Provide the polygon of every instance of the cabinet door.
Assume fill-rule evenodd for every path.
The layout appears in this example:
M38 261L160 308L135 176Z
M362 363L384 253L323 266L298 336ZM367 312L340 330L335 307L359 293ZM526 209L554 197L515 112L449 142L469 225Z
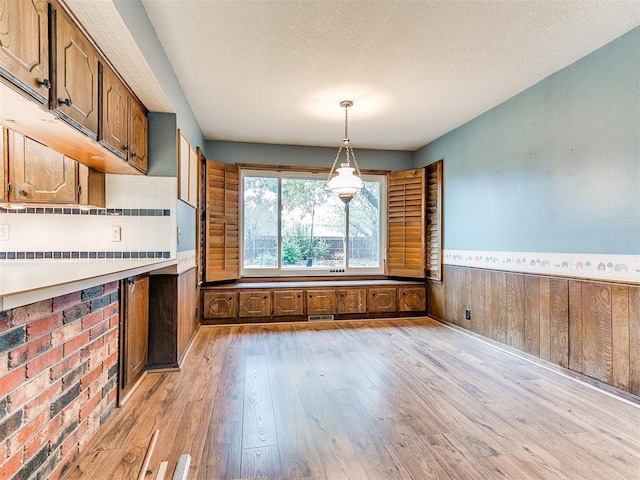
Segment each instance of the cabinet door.
M102 109L99 140L102 145L126 161L129 148L129 93L124 85L113 71L108 66L101 66L101 76L102 80L101 93L101 102Z
M105 174L82 164L78 164L78 181L79 185L78 192L78 203L95 207L106 208L105 179Z
M123 387L131 386L146 368L148 353L148 319L149 277L146 275L124 280L124 305L124 356L124 378Z
M238 303L237 292L231 291L205 291L203 294L203 318L208 319L232 319L236 318L238 309Z
M336 313L336 291L333 289L314 289L306 291L306 307L307 315L330 314Z
M76 161L57 152L14 131L9 131L9 171L11 186L9 196L11 202L77 203L78 169Z
M398 296L399 300L399 310L404 312L417 311L426 311L426 287L400 287Z
M376 287L374 288L370 288L368 292L368 310L370 313L389 312L397 312L397 289L394 287Z
M239 317L266 317L271 316L271 292L267 290L257 290L253 291L243 291L239 293Z
M49 75L48 0L5 0L0 3L0 75L32 96L41 103L46 104L49 100L49 89L51 85Z
M90 43L68 16L61 8L56 8L55 12L56 34L56 81L54 85L55 93L51 100L51 108L66 121L93 139L97 139L98 123L98 56Z
M346 314L351 313L366 313L366 288L359 289L353 288L348 289L342 289L338 290L337 301L337 312Z
M304 292L301 290L274 290L274 316L304 315Z
M8 179L8 175L7 168L8 164L7 160L8 156L8 150L7 141L6 137L8 133L6 129L0 127L0 153L1 157L0 164L0 202L8 202L7 185Z
M133 97L129 97L130 112L129 127L129 163L142 172L146 173L148 169L148 121L145 109Z
M178 277L177 307L178 317L177 357L180 362L189 344L199 325L199 321L196 316L197 292L196 269L192 268Z

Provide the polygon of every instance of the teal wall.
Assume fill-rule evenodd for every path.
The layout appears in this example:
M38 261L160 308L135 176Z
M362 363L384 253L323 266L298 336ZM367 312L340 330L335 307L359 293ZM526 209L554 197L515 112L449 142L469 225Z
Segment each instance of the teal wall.
M639 27L487 112L415 152L415 166L420 167L444 158L444 249L531 252L640 254L640 31Z
M314 166L330 168L335 158L340 140L338 139L335 148L251 143L223 141L206 141L204 151L206 158L227 163L239 163L262 164L289 166ZM360 169L400 170L413 168L413 153L408 151L374 150L359 149L355 144L354 149Z

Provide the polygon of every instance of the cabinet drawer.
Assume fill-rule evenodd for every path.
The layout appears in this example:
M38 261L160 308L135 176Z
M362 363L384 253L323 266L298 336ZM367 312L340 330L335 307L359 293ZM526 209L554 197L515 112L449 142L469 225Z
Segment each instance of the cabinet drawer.
M271 291L265 290L252 290L252 291L239 292L239 317L247 318L248 317L266 317L271 316Z
M237 316L238 304L237 292L233 291L209 291L203 293L203 318L208 319L217 319L234 318Z
M274 316L304 315L304 290L274 290L274 301L273 310Z
M368 294L368 312L372 313L389 312L397 312L397 288L379 287L381 288L370 288Z

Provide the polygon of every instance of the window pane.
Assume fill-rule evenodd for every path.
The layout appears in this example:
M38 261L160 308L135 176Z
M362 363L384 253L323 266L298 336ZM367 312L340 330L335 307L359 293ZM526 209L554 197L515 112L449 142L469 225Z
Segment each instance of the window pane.
M244 252L243 261L244 268L277 268L278 236L278 179L265 177L244 177L243 188L243 248Z
M349 202L349 267L364 268L374 268L380 266L379 252L380 232L380 182L366 182L364 189Z
M325 180L293 179L284 178L282 182L282 211L281 215L282 227L282 269L344 268L344 240L345 224L343 203L334 195L324 190Z

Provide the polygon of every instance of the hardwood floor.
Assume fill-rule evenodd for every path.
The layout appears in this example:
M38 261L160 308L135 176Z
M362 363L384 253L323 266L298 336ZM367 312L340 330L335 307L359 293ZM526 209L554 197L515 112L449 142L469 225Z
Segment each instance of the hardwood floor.
M181 373L149 374L124 407L117 410L62 478L69 479L136 479L154 430L161 430L146 478L154 480L161 461L168 460L171 473L180 455L188 452L192 457L188 479L305 479L309 480L376 479L633 479L640 478L640 408L503 351L426 318L397 320L214 327L201 327Z

